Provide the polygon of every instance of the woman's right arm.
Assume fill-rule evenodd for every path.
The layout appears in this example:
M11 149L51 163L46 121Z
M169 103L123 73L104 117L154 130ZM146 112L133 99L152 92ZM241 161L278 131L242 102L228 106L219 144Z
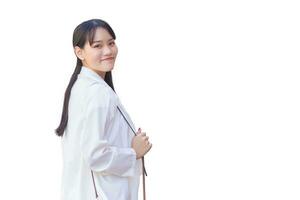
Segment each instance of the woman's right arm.
M104 139L104 133L107 123L109 123L111 117L111 101L110 96L104 93L102 88L102 95L101 90L95 95L89 99L85 115L85 122L80 141L80 146L83 157L90 169L96 172L103 172L120 176L133 176L135 172L135 166L137 162L136 156L137 157L136 153L134 149L129 147L127 148L122 148L110 145L107 140Z

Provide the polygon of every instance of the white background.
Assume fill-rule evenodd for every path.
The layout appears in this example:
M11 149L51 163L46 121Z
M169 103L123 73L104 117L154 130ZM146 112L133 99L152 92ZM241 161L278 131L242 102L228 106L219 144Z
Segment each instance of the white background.
M300 98L299 89L300 83L299 56L300 50L299 5L297 1L256 0L248 1L190 1L164 1L160 0L142 1L135 0L119 1L12 1L0 2L1 47L0 82L1 99L0 182L0 199L59 199L62 163L60 138L54 134L54 129L58 126L61 115L64 92L77 62L72 47L72 34L75 27L83 21L93 18L105 19L116 32L119 53L113 72L114 83L117 93L136 125L146 131L154 145L146 157L147 181L147 195L149 200L190 199L203 200L263 200L270 199L295 200L300 198L300 147L299 142Z

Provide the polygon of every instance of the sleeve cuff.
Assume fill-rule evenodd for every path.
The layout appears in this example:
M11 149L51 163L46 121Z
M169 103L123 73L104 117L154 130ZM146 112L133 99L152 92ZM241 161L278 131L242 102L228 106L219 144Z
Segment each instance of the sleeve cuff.
M128 150L131 155L130 160L131 160L130 164L131 162L131 166L130 169L129 169L127 174L125 175L128 176L135 176L136 172L137 163L136 154L135 150L132 148L128 148Z

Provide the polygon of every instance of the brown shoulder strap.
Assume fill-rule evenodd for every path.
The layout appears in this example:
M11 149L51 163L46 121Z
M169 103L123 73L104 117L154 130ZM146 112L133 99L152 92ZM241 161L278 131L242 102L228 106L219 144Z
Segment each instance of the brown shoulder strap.
M95 193L96 198L97 200L98 196L96 188L93 174L92 170L91 169L91 173L93 181L93 182Z

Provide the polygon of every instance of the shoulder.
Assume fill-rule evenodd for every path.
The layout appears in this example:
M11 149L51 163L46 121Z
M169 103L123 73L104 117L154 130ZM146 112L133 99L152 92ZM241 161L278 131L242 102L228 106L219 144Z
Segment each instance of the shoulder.
M114 93L110 87L109 86L95 81L96 82L90 82L86 88L86 102L89 107L112 107L115 103L115 98L116 100Z

